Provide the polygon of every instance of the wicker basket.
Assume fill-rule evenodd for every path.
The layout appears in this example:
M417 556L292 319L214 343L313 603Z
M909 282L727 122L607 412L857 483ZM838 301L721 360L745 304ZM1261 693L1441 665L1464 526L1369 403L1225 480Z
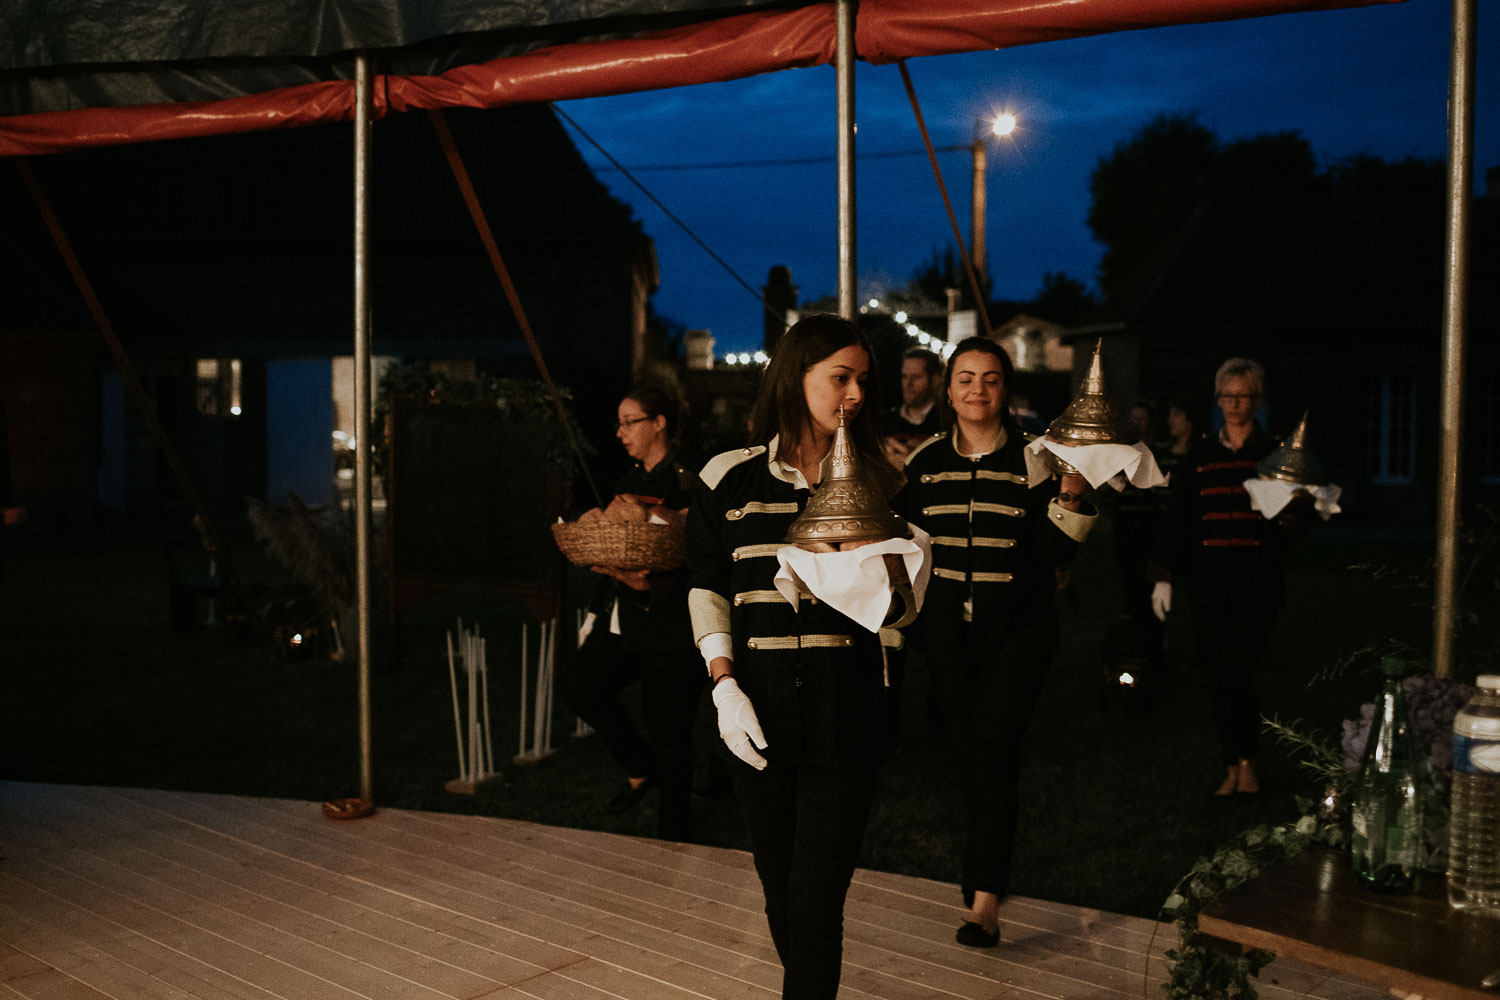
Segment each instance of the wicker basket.
M683 533L679 526L631 522L596 521L589 523L556 523L551 526L555 541L562 552L573 564L581 566L597 565L657 571L675 569L685 563Z

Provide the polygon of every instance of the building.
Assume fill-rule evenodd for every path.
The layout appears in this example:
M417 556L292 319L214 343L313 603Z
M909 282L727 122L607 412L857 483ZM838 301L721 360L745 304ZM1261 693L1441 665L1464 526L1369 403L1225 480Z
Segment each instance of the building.
M314 504L333 496L337 450L358 433L352 408L352 132L347 124L109 148L35 159L30 163L190 472L210 504L238 510L245 495L280 500L289 487ZM647 362L646 305L659 280L652 243L632 214L596 180L548 108L529 106L495 111L445 113L551 373L574 393L578 418L606 447L617 393ZM16 500L42 516L85 516L97 507L133 518L172 505L177 491L36 209L13 172L0 182L0 264L13 279L0 323L0 397L9 417ZM430 360L463 370L533 378L537 371L426 115L405 114L378 121L374 131L371 267L372 343L380 362Z

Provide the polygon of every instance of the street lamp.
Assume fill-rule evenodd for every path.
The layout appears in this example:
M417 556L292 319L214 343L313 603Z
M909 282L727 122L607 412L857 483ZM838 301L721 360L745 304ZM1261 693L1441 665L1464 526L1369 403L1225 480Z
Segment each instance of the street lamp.
M985 228L986 206L986 140L982 134L971 144L972 166L971 228L971 262L981 290L985 289L987 282ZM998 115L991 122L988 131L997 138L1012 135L1017 125L1017 118L1013 113L1006 112ZM982 303L976 303L976 308L982 308Z

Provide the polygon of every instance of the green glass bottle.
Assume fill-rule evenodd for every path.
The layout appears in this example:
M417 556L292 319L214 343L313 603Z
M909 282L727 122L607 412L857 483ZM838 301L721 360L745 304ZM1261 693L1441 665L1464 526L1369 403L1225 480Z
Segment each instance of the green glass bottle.
M1409 715L1401 679L1406 666L1400 658L1388 657L1380 662L1385 681L1352 792L1352 833L1350 845L1353 869L1360 883L1376 891L1411 892L1418 863L1422 825L1417 761L1414 751Z

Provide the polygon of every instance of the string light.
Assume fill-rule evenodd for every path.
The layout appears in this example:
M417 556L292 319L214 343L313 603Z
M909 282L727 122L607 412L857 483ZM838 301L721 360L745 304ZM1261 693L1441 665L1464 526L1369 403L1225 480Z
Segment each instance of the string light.
M942 338L924 331L915 323L909 321L910 317L905 311L899 311L891 315L895 322L903 327L907 336L923 347L928 349L939 355L945 361L950 358L955 348L954 344L945 342ZM723 360L726 365L734 366L755 364L764 365L769 361L769 356L764 350L753 352L725 353ZM879 306L879 299L870 298L867 305L861 306L861 313Z

